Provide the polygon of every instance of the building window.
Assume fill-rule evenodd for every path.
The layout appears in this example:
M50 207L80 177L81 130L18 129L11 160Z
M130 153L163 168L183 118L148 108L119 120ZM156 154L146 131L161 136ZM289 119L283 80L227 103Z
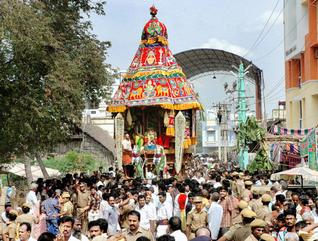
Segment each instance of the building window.
M216 141L216 132L213 130L209 130L211 131L207 131L207 142L211 143L215 143Z

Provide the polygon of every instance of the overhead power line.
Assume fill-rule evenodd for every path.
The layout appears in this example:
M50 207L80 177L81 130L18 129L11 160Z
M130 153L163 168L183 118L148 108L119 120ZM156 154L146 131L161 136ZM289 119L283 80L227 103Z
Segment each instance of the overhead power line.
M260 60L265 58L271 54L275 51L284 43L284 39L286 39L297 27L307 15L307 12L306 12L293 27L286 35L284 34L283 38L281 40L275 47L270 50L265 54L258 58L253 61L256 62Z
M256 39L252 45L249 49L244 55L243 57L246 57L255 46L259 40L262 36L267 26L267 25L272 17L280 1L278 0L277 0L275 5L269 17L263 27L261 31Z

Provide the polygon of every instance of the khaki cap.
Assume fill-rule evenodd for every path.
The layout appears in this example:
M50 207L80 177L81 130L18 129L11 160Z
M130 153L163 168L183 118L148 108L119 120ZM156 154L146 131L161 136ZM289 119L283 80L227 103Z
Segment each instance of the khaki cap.
M265 233L261 235L260 238L262 241L275 241L275 239L272 235Z
M193 199L193 203L202 203L202 198L198 196L195 196Z
M256 195L260 194L258 189L254 188L253 190L252 188L252 193Z
M32 208L30 204L29 203L25 203L21 206L23 207L31 209Z
M262 202L271 202L272 201L272 197L268 194L263 194L261 200L262 198Z
M61 196L63 198L70 198L70 196L69 192L63 192Z
M240 214L243 216L241 217L248 218L254 218L256 217L256 213L251 210L252 209L246 208L242 210Z
M253 182L251 181L245 181L244 183L246 184L244 185L251 186L253 185Z
M255 219L255 220L251 222L250 226L253 227L264 227L268 224L266 222L260 219Z
M13 209L12 210L11 209L9 213L14 215L17 216L18 216L18 211L17 211Z
M239 173L235 171L235 172L232 173L232 176L239 176Z
M238 205L239 209L243 210L244 209L248 207L249 206L247 202L243 200L241 200Z

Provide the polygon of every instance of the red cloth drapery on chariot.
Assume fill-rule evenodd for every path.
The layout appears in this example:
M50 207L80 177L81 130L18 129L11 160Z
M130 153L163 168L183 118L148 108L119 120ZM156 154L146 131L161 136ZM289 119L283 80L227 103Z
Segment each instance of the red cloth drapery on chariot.
M152 6L151 11L152 18L144 26L140 45L128 70L118 88L113 98L111 103L108 107L108 112L124 112L127 108L137 106L160 106L165 109L175 110L198 109L202 108L191 85L187 80L181 68L177 63L172 53L168 47L168 40L167 29L163 23L159 21L156 17L157 10Z

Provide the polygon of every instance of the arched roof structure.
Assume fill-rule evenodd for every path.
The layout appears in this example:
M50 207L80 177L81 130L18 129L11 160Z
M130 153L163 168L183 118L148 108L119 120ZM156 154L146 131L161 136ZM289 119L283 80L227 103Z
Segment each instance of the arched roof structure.
M248 65L252 64L247 75L250 79L255 81L255 101L256 117L261 120L262 116L262 98L261 94L262 78L262 70L248 60L240 56L223 50L213 49L192 49L190 50L184 51L174 55L178 63L182 68L184 72L188 79L192 78L198 75L210 72L221 71L227 71L225 72L235 71L233 65L238 67L241 62L242 62L246 68Z

